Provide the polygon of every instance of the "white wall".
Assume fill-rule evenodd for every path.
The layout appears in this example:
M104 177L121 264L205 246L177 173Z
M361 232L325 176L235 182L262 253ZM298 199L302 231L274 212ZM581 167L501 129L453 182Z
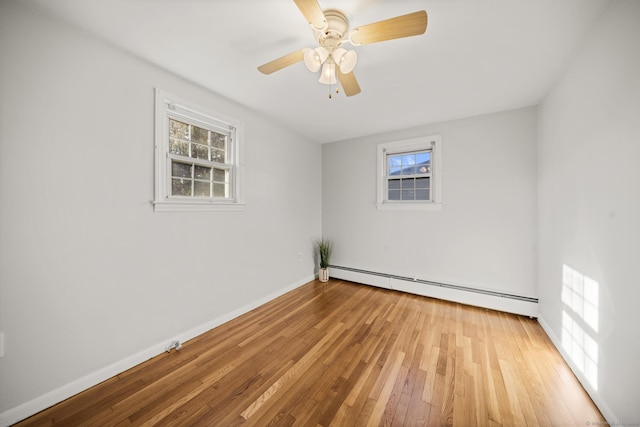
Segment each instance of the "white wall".
M470 286L535 297L536 183L536 108L523 109L451 121L385 134L323 145L323 234L334 241L334 265ZM443 166L443 207L441 211L385 211L376 209L376 144L431 134L441 134Z
M312 240L321 235L321 147L287 130L252 111L105 44L81 32L27 10L15 2L1 2L0 7L0 121L0 330L6 337L4 357L0 359L0 415L23 413L59 395L55 389L84 384L123 361L131 362L175 336L209 325L313 278ZM242 212L154 213L150 202L153 197L153 150L154 86L244 122L246 210ZM303 261L298 263L298 252L304 252Z
M540 297L541 323L562 349L562 266L566 264L600 283L598 388L585 385L609 420L637 421L640 385L637 301L640 297L635 268L640 250L640 168L636 167L640 156L640 83L639 28L640 2L615 1L567 72L538 110L531 108L463 119L326 145L321 148L241 106L69 28L7 2L0 2L0 328L6 337L4 357L0 359L0 416L22 407L33 408L60 389L129 360L171 338L226 318L308 279L313 271L311 239L323 233L335 242L334 264ZM155 86L240 120L245 124L246 211L192 214L154 213L149 201L153 198L153 91ZM375 151L376 143L440 133L443 141L443 210L430 212L377 211L375 207ZM296 261L299 250L305 254L303 262Z
M538 161L539 183L539 249L538 288L540 303L541 321L552 338L562 348L562 311L572 312L561 302L562 268L566 265L599 283L599 325L597 333L580 324L598 343L598 360L597 389L591 386L577 368L577 374L609 421L640 422L640 335L637 328L640 324L638 263L640 258L640 64L640 1L614 1L600 21L564 76L541 105L539 111L539 152Z

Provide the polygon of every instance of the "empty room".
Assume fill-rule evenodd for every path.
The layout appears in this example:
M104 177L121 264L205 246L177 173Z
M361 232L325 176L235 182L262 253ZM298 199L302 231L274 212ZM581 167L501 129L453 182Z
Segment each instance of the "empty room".
M378 425L531 426L640 425L640 278L640 0L222 0L4 0L0 2L0 426L248 425L351 426Z

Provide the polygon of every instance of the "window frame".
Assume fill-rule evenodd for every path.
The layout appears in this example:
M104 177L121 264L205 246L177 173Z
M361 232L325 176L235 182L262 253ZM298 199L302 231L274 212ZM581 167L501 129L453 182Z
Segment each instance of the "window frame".
M380 210L439 210L443 207L442 198L442 168L441 135L432 135L408 139L381 143L377 145L377 188L376 207ZM389 179L387 161L387 156L396 154L431 151L430 197L430 201L413 200L388 200L388 183Z
M185 100L156 88L155 93L155 187L153 206L155 211L201 211L244 210L243 187L243 173L241 144L243 127L241 122ZM204 161L197 158L186 157L170 153L169 148L169 119L175 120L226 135L228 147L225 163L218 163L211 160ZM229 176L229 197L222 198L218 197L186 196L171 195L172 165L172 160L178 161L182 160L193 165L204 165L228 170ZM191 178L195 183L195 175Z

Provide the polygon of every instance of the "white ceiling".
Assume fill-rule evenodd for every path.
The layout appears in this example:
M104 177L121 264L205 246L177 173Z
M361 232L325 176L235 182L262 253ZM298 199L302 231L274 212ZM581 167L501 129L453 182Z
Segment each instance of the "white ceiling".
M317 82L318 77L299 63L267 76L257 71L257 66L303 47L315 47L312 31L292 0L23 0L30 4L100 37L134 54L264 114L314 141L329 142L457 118L535 105L546 95L611 0L318 0L323 9L335 8L345 13L353 27L424 9L430 19L425 35L357 47L358 63L354 72L362 89L362 94L348 98L341 94L328 99L328 87Z

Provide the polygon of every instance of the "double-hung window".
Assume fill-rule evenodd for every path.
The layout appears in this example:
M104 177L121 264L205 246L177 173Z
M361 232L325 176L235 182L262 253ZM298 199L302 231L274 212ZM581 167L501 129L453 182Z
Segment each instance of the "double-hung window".
M378 144L377 151L378 173L377 190L377 209L414 210L439 209L441 205L441 168L440 135Z
M239 144L239 124L232 120L156 89L156 191L154 205L156 211L217 210L233 210L242 208L241 174Z

